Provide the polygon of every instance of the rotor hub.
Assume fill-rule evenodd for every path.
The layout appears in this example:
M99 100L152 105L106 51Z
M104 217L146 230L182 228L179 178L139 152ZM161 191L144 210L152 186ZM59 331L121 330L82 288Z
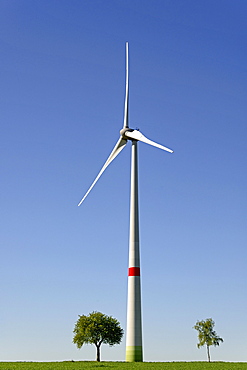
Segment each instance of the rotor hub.
M132 132L135 130L133 129L128 128L124 128L120 130L120 135L121 135L123 139L129 140L131 139L124 134L127 132Z

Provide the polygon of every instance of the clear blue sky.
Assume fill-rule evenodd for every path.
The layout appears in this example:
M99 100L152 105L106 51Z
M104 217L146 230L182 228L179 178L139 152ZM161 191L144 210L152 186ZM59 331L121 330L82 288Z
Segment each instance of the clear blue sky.
M247 132L246 27L247 5L246 0L123 0L92 1L62 0L2 0L0 4L0 63L1 85L0 113L1 135L0 156L1 190L0 327L0 361L49 361L95 359L95 348L88 345L78 351L72 341L74 324L79 316L97 310L116 317L125 330L127 283L130 162L130 143L109 167L83 205L78 208L77 204L100 169L116 142L122 125L125 87L125 41L130 43L130 127L139 128L148 137L174 150L173 155L140 143L139 148L140 208L144 361L187 361L206 360L206 349L197 350L197 332L191 328L197 320L211 317L215 320L217 333L224 338L224 343L212 351L212 360L246 361L247 331L246 259L247 255L247 199L246 148ZM119 346L102 348L102 360L125 360L125 341Z

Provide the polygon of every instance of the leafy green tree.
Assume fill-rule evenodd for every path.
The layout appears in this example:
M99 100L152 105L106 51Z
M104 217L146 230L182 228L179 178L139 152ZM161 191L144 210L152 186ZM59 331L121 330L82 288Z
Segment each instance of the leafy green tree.
M223 339L219 337L215 331L213 329L215 325L215 323L211 318L205 320L197 321L194 327L192 327L198 331L198 338L199 342L197 345L199 349L202 346L206 345L207 349L208 360L210 363L210 356L209 347L213 345L215 346L219 346L220 342L223 342Z
M123 336L123 330L120 326L120 323L114 318L110 316L105 315L99 312L91 312L88 316L84 315L79 315L79 318L76 323L73 333L75 334L73 339L73 343L75 343L79 349L84 344L94 344L97 349L97 361L100 361L100 347L102 343L112 346L116 344L120 344Z

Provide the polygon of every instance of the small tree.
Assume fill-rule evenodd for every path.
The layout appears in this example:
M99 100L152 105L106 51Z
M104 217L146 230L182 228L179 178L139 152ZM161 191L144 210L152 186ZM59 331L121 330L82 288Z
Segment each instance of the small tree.
M105 315L99 312L92 312L87 316L83 315L79 315L79 319L77 321L75 325L73 342L77 345L78 348L81 348L83 344L94 344L97 349L97 356L96 360L100 362L100 347L102 343L112 346L116 344L120 344L123 336L123 330L120 326L120 323L114 318L110 316Z
M223 339L219 337L215 331L213 329L215 325L215 323L211 318L205 320L197 321L195 326L193 328L197 330L198 332L198 337L199 343L197 344L198 348L205 345L206 343L208 360L210 363L210 354L209 349L210 345L219 346L220 342L223 342Z

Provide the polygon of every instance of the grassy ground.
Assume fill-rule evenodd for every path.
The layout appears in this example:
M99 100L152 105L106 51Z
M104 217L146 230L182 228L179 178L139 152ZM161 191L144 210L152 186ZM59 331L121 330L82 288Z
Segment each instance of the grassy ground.
M160 369L169 370L242 370L247 369L247 363L214 362L210 363L206 362L169 362L157 363L136 363L114 362L100 362L100 363L88 361L78 361L74 362L69 362L4 362L0 362L0 370L85 370L89 370L98 368L107 369L115 369L138 370L140 369L145 370L162 370Z

